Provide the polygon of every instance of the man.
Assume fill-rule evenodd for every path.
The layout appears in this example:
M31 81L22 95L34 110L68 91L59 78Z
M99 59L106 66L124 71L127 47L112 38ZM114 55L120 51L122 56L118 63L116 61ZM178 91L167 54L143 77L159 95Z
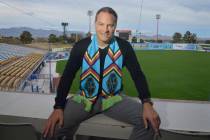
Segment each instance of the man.
M118 120L133 124L134 128L129 140L149 140L153 138L155 132L159 132L160 120L157 113L153 108L146 80L138 62L135 53L130 44L126 41L116 37L114 35L117 23L117 14L112 8L108 7L101 8L96 14L95 23L96 35L82 40L75 44L74 48L72 50L67 64L58 87L55 102L54 110L50 116L44 128L43 133L44 137L53 136L55 127L58 122L60 128L56 130L55 137L58 139L65 139L70 140L73 136L81 122L99 113L101 113ZM126 66L129 71L138 91L140 100L143 102L141 104L124 95L122 88L122 66ZM66 99L69 90L76 73L81 67L82 69L80 80L80 90L77 95L73 96L72 98Z

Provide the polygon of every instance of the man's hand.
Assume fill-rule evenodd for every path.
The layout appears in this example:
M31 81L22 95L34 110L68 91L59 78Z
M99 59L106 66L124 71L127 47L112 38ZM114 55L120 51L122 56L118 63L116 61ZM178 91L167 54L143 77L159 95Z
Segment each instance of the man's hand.
M159 117L159 116L150 103L145 102L143 105L143 117L145 128L148 128L148 121L150 122L155 132L155 133L159 135L159 128L161 121Z
M54 109L54 110L48 119L44 127L43 132L43 137L45 137L45 138L49 136L52 137L54 134L55 127L57 123L58 123L61 128L63 125L63 110L61 109Z

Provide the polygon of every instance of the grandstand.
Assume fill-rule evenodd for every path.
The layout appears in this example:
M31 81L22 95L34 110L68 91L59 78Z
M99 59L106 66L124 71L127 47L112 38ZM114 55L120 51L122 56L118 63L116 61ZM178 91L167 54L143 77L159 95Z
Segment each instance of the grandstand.
M5 66L1 66L0 69L0 89L6 91L12 91L17 90L22 82L23 81L28 77L28 75L32 73L35 67L36 69L37 65L39 65L43 58L43 56L44 55L40 54L33 53L26 56L20 57L13 61L9 61L11 62ZM9 60L4 60L7 61ZM4 61L3 62L4 64Z
M9 91L14 91L20 88L20 86L27 78L37 67L42 61L44 58L44 52L37 49L23 47L21 46L4 44L0 44L0 90Z
M70 53L66 51L62 52L55 52L46 54L45 55L46 51L38 49L28 47L24 47L15 45L1 44L0 42L0 90L5 91L21 91L34 92L33 87L36 86L39 90L36 91L40 91L43 93L48 92L49 78L49 67L47 64L47 68L45 68L46 73L42 73L42 76L39 75L43 65L40 64L48 63L50 61L55 60L68 59ZM30 79L31 75L38 75L38 80L36 79ZM44 74L44 79L43 77Z
M16 45L12 45L0 43L0 65L2 61L5 60L9 59L9 58L21 56L25 56L31 53L42 53L43 55L43 50L41 50L41 51L37 49L24 47Z

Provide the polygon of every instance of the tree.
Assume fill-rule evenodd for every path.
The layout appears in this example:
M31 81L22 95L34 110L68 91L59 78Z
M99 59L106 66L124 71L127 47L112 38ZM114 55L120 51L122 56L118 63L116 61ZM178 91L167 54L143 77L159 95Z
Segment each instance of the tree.
M197 41L197 36L194 32L193 35L190 31L186 31L186 32L183 37L183 41L186 43L196 43Z
M153 39L149 39L145 41L150 42L152 42L153 43L157 41Z
M206 40L205 43L206 44L210 44L210 40Z
M132 37L132 43L137 43L137 39L134 35L134 37Z
M173 43L178 43L182 42L182 34L178 32L175 32L173 36Z
M163 43L163 40L158 39L157 42L158 43Z
M142 39L140 39L140 43L144 43L144 40Z
M185 43L190 43L190 38L191 34L190 31L186 31L186 32L183 37L184 44Z
M58 41L58 40L55 34L50 34L48 38L48 40L50 43L54 43Z
M32 34L31 33L27 31L23 31L21 35L20 36L20 41L24 44L28 44L32 42L33 38L32 39Z
M65 43L65 40L63 35L61 35L58 37L58 41L62 43Z
M70 37L69 37L66 39L68 43L75 43L76 41L76 36L72 36Z
M193 33L190 38L191 42L192 43L196 43L197 41L197 35L194 33Z

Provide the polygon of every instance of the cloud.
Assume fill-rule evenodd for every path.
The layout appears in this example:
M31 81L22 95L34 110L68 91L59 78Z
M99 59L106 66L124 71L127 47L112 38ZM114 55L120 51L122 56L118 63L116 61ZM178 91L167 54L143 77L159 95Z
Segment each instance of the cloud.
M123 28L136 30L144 30L150 32L155 32L156 25L155 14L161 14L160 25L163 32L172 34L177 30L183 30L183 31L189 27L193 30L200 31L198 29L202 27L200 34L202 34L204 28L209 31L210 19L210 0L160 0L156 1L152 0L144 0L143 3L142 16L140 19L140 8L141 0L93 0L89 1L85 0L60 0L59 2L56 0L13 0L8 0L5 2L15 7L8 7L0 3L0 28L7 23L8 26L19 25L23 25L34 26L40 28L45 27L57 29L62 30L60 23L63 22L69 22L69 26L68 29L71 30L75 29L88 31L88 20L87 11L91 9L95 12L100 8L106 6L112 7L117 11L119 18L118 24L118 28ZM16 7L24 11L21 12L14 8ZM5 21L5 16L7 21Z

